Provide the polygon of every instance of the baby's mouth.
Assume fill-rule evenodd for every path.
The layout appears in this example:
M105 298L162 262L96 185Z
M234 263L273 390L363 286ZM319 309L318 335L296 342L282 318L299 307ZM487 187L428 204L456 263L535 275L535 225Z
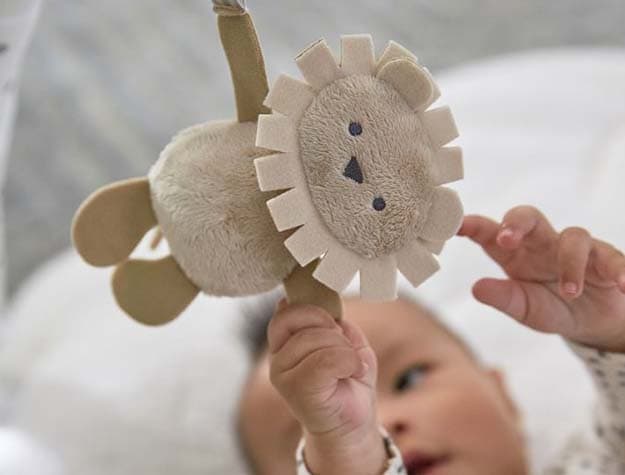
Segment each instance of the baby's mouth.
M449 458L448 456L434 456L419 452L411 451L402 456L407 475L426 475L433 474L435 470L447 462Z

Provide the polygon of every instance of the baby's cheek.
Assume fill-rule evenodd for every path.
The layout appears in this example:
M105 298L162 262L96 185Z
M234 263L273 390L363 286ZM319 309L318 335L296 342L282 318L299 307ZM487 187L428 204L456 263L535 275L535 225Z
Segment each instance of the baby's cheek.
M442 437L449 442L453 449L478 456L491 454L500 448L505 451L508 442L516 430L513 419L505 413L504 407L490 388L478 383L473 383L469 381L457 381L456 384L446 387L436 399L436 413L439 419L438 424L439 430L443 431Z

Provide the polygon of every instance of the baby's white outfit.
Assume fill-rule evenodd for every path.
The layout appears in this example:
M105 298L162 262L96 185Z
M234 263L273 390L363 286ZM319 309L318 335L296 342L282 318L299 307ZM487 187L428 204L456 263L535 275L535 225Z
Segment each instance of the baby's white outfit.
M560 456L542 475L625 475L625 354L604 352L569 342L569 347L585 364L592 378L598 394L594 417L594 429L588 432L575 434L567 443ZM386 432L382 431L389 458L386 468L382 475L407 474L400 453ZM304 458L304 440L301 440L296 453L297 475L312 475L306 465Z

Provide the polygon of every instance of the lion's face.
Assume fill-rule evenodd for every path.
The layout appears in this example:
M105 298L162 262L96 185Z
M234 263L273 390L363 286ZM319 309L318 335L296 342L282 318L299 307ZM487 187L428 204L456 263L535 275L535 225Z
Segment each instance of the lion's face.
M338 61L324 40L316 41L297 56L296 61L305 82L282 74L271 89L265 102L274 113L260 116L256 145L277 153L254 160L258 181L262 191L281 191L280 195L268 200L267 205L277 230L298 229L283 243L302 267L319 258L313 277L336 291L344 290L357 272L360 277L361 296L371 299L395 299L397 269L416 287L438 269L438 263L431 253L440 251L444 242L456 233L462 218L462 206L456 193L439 185L460 179L463 173L461 149L445 146L458 135L448 107L430 108L440 94L428 70L420 65L416 57L392 41L376 60L372 38L367 35L348 35L341 38L341 55Z
M428 137L419 118L394 88L384 81L371 76L353 75L336 81L319 93L304 114L298 127L300 151L307 181L314 204L331 233L347 247L361 255L371 258L389 254L404 246L407 241L415 239L426 216L434 185L429 172L432 153Z

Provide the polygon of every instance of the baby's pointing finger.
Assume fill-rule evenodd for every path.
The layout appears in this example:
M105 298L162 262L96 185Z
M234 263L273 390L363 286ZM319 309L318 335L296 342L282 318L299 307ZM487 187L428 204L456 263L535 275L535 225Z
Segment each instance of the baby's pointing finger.
M545 216L535 207L525 205L516 207L507 212L502 222L502 226L497 238L497 242L503 249L513 250L518 248L522 242L540 248L548 246L555 241L558 235Z
M491 219L478 215L466 215L463 220L462 224L457 234L460 236L468 237L477 243L483 246L489 244L494 243L499 227L498 223Z
M592 237L587 230L577 227L571 227L564 230L560 235L558 253L558 265L559 271L560 293L563 298L570 299L578 297L583 291L586 270L593 243Z
M500 226L496 221L486 217L478 215L467 215L464 219L461 227L458 233L459 236L467 237L482 247L487 254L499 263L503 262L509 253L498 246L496 241Z

